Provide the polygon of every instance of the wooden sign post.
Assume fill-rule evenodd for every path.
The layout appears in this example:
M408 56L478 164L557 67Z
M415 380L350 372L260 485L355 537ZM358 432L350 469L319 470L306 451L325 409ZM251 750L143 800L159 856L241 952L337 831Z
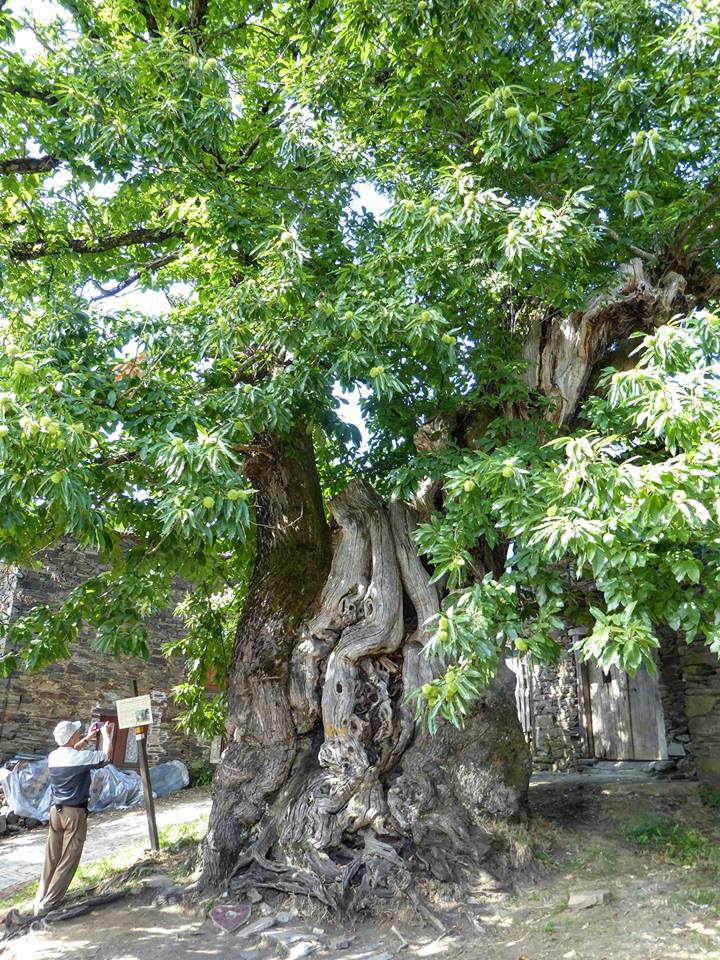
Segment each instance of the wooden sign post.
M134 728L138 750L138 760L144 795L151 850L156 851L160 850L153 794L150 778L147 751L147 731L152 721L152 710L149 696L139 696L137 681L133 680L133 687L134 697L117 701L116 705L118 712L118 727L123 728Z

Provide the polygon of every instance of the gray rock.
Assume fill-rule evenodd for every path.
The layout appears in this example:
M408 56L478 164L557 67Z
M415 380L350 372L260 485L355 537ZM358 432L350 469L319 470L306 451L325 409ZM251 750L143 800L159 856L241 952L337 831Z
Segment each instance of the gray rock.
M247 939L253 936L258 936L271 928L275 925L276 921L274 917L263 917L239 931L236 936L241 939Z
M570 894L568 905L568 909L586 909L610 903L611 895L608 889L593 891L578 891Z
M256 889L252 888L247 891L246 896L247 901L252 904L256 904L262 902L263 898L261 894Z
M150 889L165 889L173 886L174 882L172 878L165 874L152 874L139 878L139 883L144 887Z
M288 923L296 918L298 914L296 910L291 910L289 911L281 911L275 914L275 919L277 923Z
M1 922L9 929L20 926L29 919L29 914L23 914L16 908L11 908L5 915Z
M668 746L668 756L672 758L673 757L684 757L686 752L684 747L682 743L676 742L671 742Z
M302 941L295 944L290 950L288 954L288 960L299 960L313 953L317 948L317 944L310 941Z
M677 761L668 759L669 760L659 760L653 761L648 764L648 769L652 775L657 775L662 774L670 771L674 769Z
M7 830L7 819L5 815L0 815L0 835L4 834Z
M160 906L179 902L186 893L185 886L174 884L163 890L153 899L153 906Z

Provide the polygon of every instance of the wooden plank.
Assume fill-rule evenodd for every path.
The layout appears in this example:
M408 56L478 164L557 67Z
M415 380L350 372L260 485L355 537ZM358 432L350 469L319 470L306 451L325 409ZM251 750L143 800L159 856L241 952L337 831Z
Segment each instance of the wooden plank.
M602 759L621 760L633 759L632 730L627 687L627 676L613 667L608 671L604 671L596 661L591 661L587 664L590 692L591 714L595 756Z
M579 725L584 757L590 758L595 756L589 679L586 665L581 660L577 650L574 655L575 659L578 694L578 713Z
M641 760L667 759L667 747L664 724L664 716L657 682L643 666L634 677L628 677L628 692L632 730L633 759Z
M526 658L506 658L506 664L516 675L515 697L518 716L527 743L533 743L533 730L534 722L532 704L532 674Z
M616 719L615 734L616 739L615 752L618 760L633 760L632 729L632 720L630 712L628 693L628 679L627 674L612 666L610 673L612 678L611 685L613 698L616 709L615 715Z

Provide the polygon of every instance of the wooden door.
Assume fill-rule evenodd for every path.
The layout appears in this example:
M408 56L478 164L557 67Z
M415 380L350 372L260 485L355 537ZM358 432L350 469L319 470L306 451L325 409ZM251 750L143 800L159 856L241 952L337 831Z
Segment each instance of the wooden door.
M118 730L116 714L105 713L96 714L93 719L102 724L109 723L111 728L110 731L110 750L108 758L110 763L119 766L124 755L124 742L120 742L119 734L123 732ZM95 749L100 749L101 743L101 737L98 733L95 743Z
M102 713L97 719L102 723L109 722L111 726L111 746L109 760L114 766L125 768L129 767L134 768L138 766L137 753L134 735L129 739L129 735L133 731L126 729L119 729L116 713ZM99 749L100 739L99 734L96 743L96 749Z
M596 661L590 661L586 666L588 681L593 744L595 757L612 760L650 760L667 758L667 754L662 707L656 680L642 667L633 678L613 667L605 672Z
M641 668L633 677L627 677L628 694L629 698L634 753L637 760L652 759L667 759L667 745L665 733L664 715L657 680L649 674L645 668Z

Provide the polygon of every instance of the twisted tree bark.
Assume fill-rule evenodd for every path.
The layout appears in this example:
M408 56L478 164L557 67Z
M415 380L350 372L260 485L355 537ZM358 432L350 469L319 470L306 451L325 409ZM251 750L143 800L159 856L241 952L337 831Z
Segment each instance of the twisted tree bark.
M267 528L258 528L262 543L246 614L240 624L232 675L229 726L232 738L216 778L211 826L205 849L205 879L216 884L228 878L235 893L256 886L312 896L334 909L359 909L404 894L423 911L417 878L462 881L494 854L493 840L484 827L490 818L518 818L525 810L529 759L515 713L512 678L503 675L476 708L464 732L445 725L434 738L417 729L407 695L432 676L433 664L421 653L427 631L425 622L439 611L440 598L411 541L415 520L409 508L395 502L388 510L372 487L355 480L330 505L337 536L330 573L314 609L311 601L325 570L327 535L315 509L294 510L304 531L277 528L269 544ZM275 446L276 457L261 464L265 488L255 480L263 517L289 515L281 493L293 479L297 498L299 470L303 472L302 497L320 500L311 457L294 458L290 469ZM274 476L272 506L268 502L268 469Z

